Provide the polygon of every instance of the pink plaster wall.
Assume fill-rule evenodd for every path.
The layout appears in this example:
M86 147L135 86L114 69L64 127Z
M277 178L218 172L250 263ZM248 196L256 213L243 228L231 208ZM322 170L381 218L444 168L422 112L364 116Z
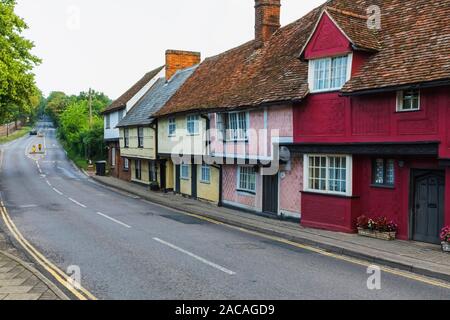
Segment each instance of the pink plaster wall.
M260 189L261 183L260 174L257 175L257 193L256 195L247 194L237 191L237 165L223 165L223 200L243 205L252 208L256 210L261 210L261 192L258 192Z
M286 172L285 173L285 177L280 179L280 206L282 213L283 210L295 213L301 213L301 195L300 193L303 189L303 159L299 157L292 158L291 170Z

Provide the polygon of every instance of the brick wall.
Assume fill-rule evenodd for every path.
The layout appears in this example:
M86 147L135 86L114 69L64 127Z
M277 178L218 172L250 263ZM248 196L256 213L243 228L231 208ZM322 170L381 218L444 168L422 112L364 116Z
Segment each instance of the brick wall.
M280 20L281 4L280 0L255 0L255 13L256 17L255 22L255 38L257 45L261 45L269 39L273 34L276 31L280 28Z

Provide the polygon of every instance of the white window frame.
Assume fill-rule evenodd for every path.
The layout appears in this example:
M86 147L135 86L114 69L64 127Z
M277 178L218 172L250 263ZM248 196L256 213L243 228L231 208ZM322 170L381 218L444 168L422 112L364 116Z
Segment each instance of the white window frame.
M188 180L190 179L189 175L190 177L190 166L186 164L181 164L180 169L180 178L183 180ZM186 168L186 171L187 175L184 175L183 167L184 168Z
M312 193L326 194L335 195L347 196L349 197L353 195L353 185L352 181L353 173L353 159L351 155L333 154L304 154L304 172L303 176L304 180L304 191ZM330 157L346 157L346 192L340 192L328 190L329 186L328 184L329 180ZM309 177L310 179L309 170L310 169L309 162L309 157L326 157L326 181L325 179L326 190L321 190L311 189L309 186Z
M413 112L420 111L421 109L421 92L420 90L416 90L413 89L409 90L402 90L397 92L397 96L396 109L397 112ZM403 101L404 99L404 93L407 91L417 91L418 93L418 108L416 109L403 109L404 107Z
M111 127L111 116L110 114L106 114L105 117L105 129L109 130Z
M175 137L176 135L176 118L173 117L168 119L168 137Z
M211 166L207 165L208 164L203 164L200 168L200 182L206 184L210 184L211 182ZM205 179L204 173L207 171L208 172L207 177L208 175L208 179Z
M235 112L231 112L226 115L227 116L226 129L225 127L226 133L226 141L235 142L244 142L248 141L248 136L249 136L248 132L250 127L250 118L248 112L237 111ZM241 122L239 120L239 115L244 115L246 128L241 128L240 126ZM231 128L231 118L235 115L236 117L236 128Z
M122 158L124 159L124 163L123 168L126 172L127 171L129 170L129 159L127 158Z
M332 80L331 75L332 59L347 56L347 65L346 82L348 82L351 78L353 55L351 52L350 54L344 55L339 55L335 56L309 60L308 73L308 78L309 88L311 93L317 93L335 91L342 89L342 85L341 87L328 88L324 89L314 89L315 83L315 66L316 62L322 60L326 59L330 60L330 81Z
M187 134L191 136L198 135L199 135L200 131L200 119L199 115L188 115L186 118L186 126ZM194 132L190 132L189 129L190 122L191 123L193 123Z
M145 131L144 127L137 127L137 133L138 143L138 147L139 149L143 149L144 148L145 138L144 140L145 135ZM141 129L142 131L142 136L140 133Z
M250 166L238 166L237 169L237 191L239 192L243 192L250 193L256 195L257 187L257 183L258 173L256 169ZM255 186L254 190L253 190L249 188L242 188L241 185L241 169L244 169L242 168L252 169L254 170L255 180Z

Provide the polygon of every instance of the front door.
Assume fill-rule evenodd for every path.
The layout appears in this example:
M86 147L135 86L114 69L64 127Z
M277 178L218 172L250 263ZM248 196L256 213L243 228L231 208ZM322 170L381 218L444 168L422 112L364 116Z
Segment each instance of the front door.
M196 164L192 164L191 167L191 172L192 170L191 177L191 197L195 199L197 198L197 166Z
M444 203L445 181L445 172L441 171L415 170L413 174L414 181L413 200L413 215L412 220L413 232L412 230L413 240L439 244L440 242L439 234L444 225Z
M175 170L175 191L176 193L180 193L181 191L181 176L180 178L181 172L181 167L180 165L176 165Z
M164 191L166 191L167 187L166 176L166 160L161 160L160 165L160 179L161 189Z
M274 175L265 175L263 178L263 212L278 215L278 192L279 178L278 173Z

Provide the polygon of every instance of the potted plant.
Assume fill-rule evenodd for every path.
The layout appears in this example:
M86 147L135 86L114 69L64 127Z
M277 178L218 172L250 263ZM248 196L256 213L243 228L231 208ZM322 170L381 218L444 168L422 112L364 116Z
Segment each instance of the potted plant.
M442 229L440 236L441 240L442 250L445 252L450 252L450 226L446 226L446 227Z
M357 221L358 235L385 240L392 240L396 239L396 235L398 230L398 225L392 221L390 221L384 216L378 217L374 219L370 219L363 215L358 218Z

